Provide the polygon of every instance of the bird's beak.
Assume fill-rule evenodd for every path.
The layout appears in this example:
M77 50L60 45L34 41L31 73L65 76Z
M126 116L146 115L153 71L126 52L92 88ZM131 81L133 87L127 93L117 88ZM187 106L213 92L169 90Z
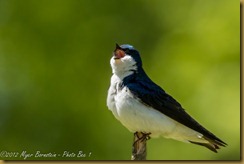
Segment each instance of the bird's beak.
M122 49L116 42L116 49L114 50L121 49Z
M120 59L124 57L125 55L125 53L120 46L116 43L116 47L114 51L114 59Z

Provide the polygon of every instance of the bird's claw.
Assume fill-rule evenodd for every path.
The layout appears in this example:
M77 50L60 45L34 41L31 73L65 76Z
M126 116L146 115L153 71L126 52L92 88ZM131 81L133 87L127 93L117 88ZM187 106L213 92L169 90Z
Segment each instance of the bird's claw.
M149 140L151 138L150 135L152 133L147 133L141 132L142 136L140 136L142 137L138 136L138 132L135 132L134 135L136 135L137 140L135 141L133 145L134 145L138 142L141 141L139 142L144 142L145 140Z

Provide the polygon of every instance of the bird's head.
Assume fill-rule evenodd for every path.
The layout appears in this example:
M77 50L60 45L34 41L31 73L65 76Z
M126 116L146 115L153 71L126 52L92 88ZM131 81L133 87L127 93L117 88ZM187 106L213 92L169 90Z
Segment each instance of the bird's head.
M127 76L133 73L133 72L137 72L142 66L142 63L139 52L132 46L127 44L121 45L116 44L116 47L113 53L113 57L111 58L110 62L113 72L119 76Z

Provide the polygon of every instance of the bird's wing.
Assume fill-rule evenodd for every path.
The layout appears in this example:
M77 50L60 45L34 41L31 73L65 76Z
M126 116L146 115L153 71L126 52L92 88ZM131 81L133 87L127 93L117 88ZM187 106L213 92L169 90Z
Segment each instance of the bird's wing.
M143 103L157 110L178 122L202 134L208 139L217 144L221 146L227 145L213 134L207 130L196 121L187 113L186 112L176 100L165 92L162 88L157 85L150 80L136 80L136 81L128 83L126 85L132 93L137 98Z

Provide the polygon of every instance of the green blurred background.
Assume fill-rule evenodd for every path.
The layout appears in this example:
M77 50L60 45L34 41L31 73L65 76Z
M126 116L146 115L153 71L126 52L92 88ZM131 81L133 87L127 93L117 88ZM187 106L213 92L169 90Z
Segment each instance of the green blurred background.
M112 73L109 62L116 43L121 44L127 43L133 45L140 51L145 69L151 79L161 86L178 101L193 117L227 143L227 147L222 149L216 154L203 147L163 138L151 139L148 143L148 159L155 160L240 160L240 154L240 24L239 1L221 0L113 0L106 1L100 0L0 0L0 151L34 153L39 150L43 153L57 153L62 154L65 150L72 154L81 151L88 156L84 158L69 158L65 157L49 158L27 158L34 160L130 160L131 148L133 135L116 120L106 106L106 97ZM22 158L5 158L1 159L24 159Z

